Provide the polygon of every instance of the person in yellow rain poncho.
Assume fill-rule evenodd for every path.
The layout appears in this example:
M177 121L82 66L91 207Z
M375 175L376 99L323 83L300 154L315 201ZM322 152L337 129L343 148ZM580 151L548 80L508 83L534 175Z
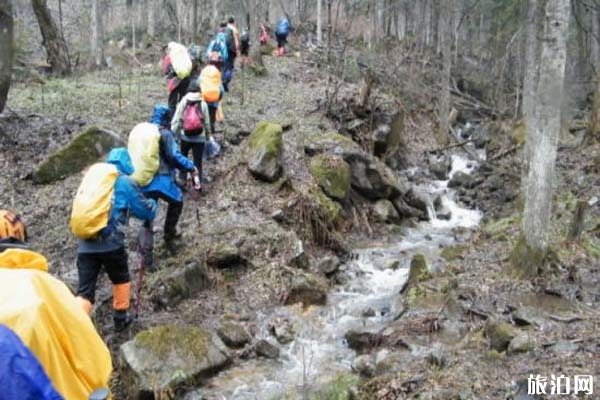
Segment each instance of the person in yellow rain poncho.
M0 354L0 399L66 399L70 400L103 399L109 397L108 385L112 367L110 352L79 302L64 283L48 273L48 263L45 257L29 249L25 227L19 216L9 211L0 210Z

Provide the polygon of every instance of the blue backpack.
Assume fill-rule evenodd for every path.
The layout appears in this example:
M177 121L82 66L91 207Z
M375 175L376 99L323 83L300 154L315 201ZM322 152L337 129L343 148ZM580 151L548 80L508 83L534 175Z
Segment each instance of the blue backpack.
M289 22L287 18L283 18L285 19L280 20L277 26L276 31L275 33L279 35L288 35L290 31L291 27Z
M228 60L228 50L226 44L226 38L224 32L219 32L213 40L209 43L207 50L207 55L210 61L211 57L211 53L217 53L222 61L224 62Z

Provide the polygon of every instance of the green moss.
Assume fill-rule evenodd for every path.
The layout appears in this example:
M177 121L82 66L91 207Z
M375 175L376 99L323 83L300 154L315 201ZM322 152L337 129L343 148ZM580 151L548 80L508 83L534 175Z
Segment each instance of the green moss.
M448 261L453 261L457 259L461 259L463 258L463 254L467 249L468 248L464 245L457 245L453 246L450 246L443 248L440 254L441 257Z
M199 360L205 358L208 345L211 339L210 334L198 327L190 326L163 325L148 329L137 334L134 339L138 346L151 349L159 359L164 360L172 353L178 353L185 349L185 352L191 352L194 358Z
M316 202L326 214L328 221L325 222L333 222L337 221L341 214L342 208L338 203L326 196L320 188L311 188L310 193Z
M350 186L351 178L351 173L350 166L339 156L324 154L315 156L311 159L309 169L319 185L327 195L335 199L342 199L346 198Z
M596 239L591 237L585 237L582 241L582 245L587 255L588 255L596 259L600 259L600 245Z
M328 386L316 392L316 393L310 396L311 400L351 400L350 389L358 384L360 380L356 375L346 373L338 375L338 376L326 385Z
M256 125L249 138L248 146L252 150L256 150L264 146L268 154L279 154L283 145L282 136L283 131L281 125L266 121L261 121Z
M417 306L422 304L421 299L426 296L427 292L421 285L416 284L410 287L406 293L404 299L405 299L405 303L409 308L413 308Z
M336 132L328 132L330 133L321 134L310 137L307 141L307 145L312 146L319 148L325 147L328 148L333 148L339 146L346 150L355 149L358 145L351 139L347 137Z
M262 45L261 46L261 51L262 55L266 55L271 56L275 50L275 46L269 43L267 43Z
M493 350L500 352L504 351L509 347L510 341L514 338L514 334L511 326L506 323L488 319L484 327L483 333L486 338L490 341L490 345Z
M486 357L491 360L495 361L504 358L505 354L506 353L495 351L497 350L490 350L486 353Z
M498 235L504 233L510 228L519 225L521 219L519 214L515 213L508 217L503 218L490 222L483 227L483 231L494 239Z
M514 125L510 134L511 139L514 145L520 146L524 144L526 140L526 127L525 123L521 120Z
M409 285L418 283L427 280L431 278L431 273L429 272L426 259L424 255L420 253L414 255L411 261L410 267L409 278Z
M43 184L50 183L81 171L89 165L97 161L101 156L105 154L113 147L120 144L120 139L101 131L96 127L90 127L74 138L69 144L55 152L39 165L33 179L34 183Z
M509 257L510 272L513 276L526 279L537 276L544 263L544 262L549 252L533 248L529 246L524 236L521 235L517 241Z

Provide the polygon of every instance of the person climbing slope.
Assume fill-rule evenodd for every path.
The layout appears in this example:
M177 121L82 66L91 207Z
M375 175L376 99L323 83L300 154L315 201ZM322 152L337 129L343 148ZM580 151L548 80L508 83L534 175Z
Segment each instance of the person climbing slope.
M168 103L171 117L173 115L177 104L185 94L189 83L189 77L192 71L193 65L192 60L188 51L183 45L175 42L169 42L165 48L165 52L162 63L162 71L165 76L167 81Z
M48 263L45 257L30 248L24 223L19 216L7 210L0 210L0 355L0 382L2 399L34 399L41 400L88 399L93 393L95 399L105 399L110 393L107 389L112 368L110 352L88 316L82 309L78 300L64 283L48 273Z
M292 28L290 23L287 17L283 17L278 23L276 29L275 34L277 42L277 49L276 54L279 56L283 56L286 52L287 38Z
M129 312L131 287L127 253L125 249L125 229L130 214L143 221L150 222L155 218L157 206L156 201L147 199L128 175L134 171L127 148L117 148L110 151L105 162L92 165L85 174L74 198L70 223L72 232L78 238L77 265L79 279L77 294L83 309L89 314L92 310L95 298L96 284L99 273L104 268L113 285L113 319L115 332L123 331L131 322L132 318Z
M222 82L222 76L217 66L218 60L213 57L201 71L199 81L200 90L203 100L207 102L210 120L210 130L211 134L215 132L215 123L218 117L217 112L220 106L220 102L224 94L224 88Z

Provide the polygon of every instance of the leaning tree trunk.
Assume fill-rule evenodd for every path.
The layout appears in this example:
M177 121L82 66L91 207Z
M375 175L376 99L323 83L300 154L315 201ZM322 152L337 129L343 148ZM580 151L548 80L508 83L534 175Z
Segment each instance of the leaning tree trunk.
M10 0L0 0L0 54L3 54L0 58L0 112L2 112L5 106L8 93L10 87L12 70L13 48L13 22L11 2Z
M43 44L46 50L48 62L52 68L54 75L64 76L71 73L71 67L66 43L54 21L47 6L46 0L31 0L33 9L35 13L43 40Z
M539 81L536 99L533 123L535 138L530 142L535 144L530 151L531 157L525 194L525 204L522 223L522 237L517 243L512 256L512 265L518 275L528 277L535 276L542 266L549 247L551 225L553 188L555 175L555 163L561 123L560 119L566 60L566 41L570 11L569 0L547 0L545 11L545 23L539 71Z

